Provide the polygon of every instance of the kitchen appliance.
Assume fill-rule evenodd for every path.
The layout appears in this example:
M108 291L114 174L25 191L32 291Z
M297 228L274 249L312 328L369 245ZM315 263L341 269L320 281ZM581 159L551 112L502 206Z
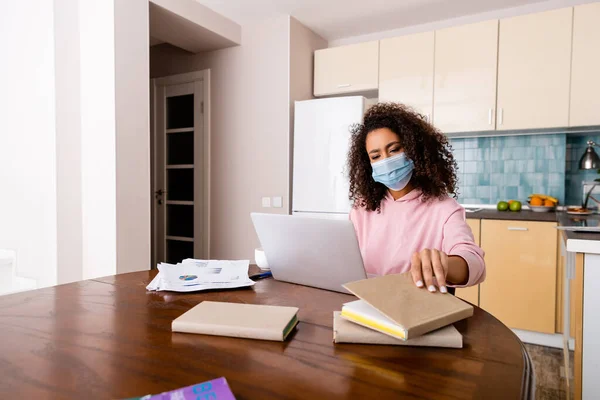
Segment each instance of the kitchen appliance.
M347 171L347 158L351 136L350 129L352 125L362 122L368 100L361 96L352 96L299 101L295 102L295 111L293 149L292 215L339 219L348 219L351 203L348 197L349 187Z

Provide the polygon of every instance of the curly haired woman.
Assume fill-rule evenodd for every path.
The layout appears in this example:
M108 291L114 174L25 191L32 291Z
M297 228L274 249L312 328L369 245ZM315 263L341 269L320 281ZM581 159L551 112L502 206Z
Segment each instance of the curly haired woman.
M465 219L465 211L450 195L456 193L456 165L446 138L420 115L403 105L392 103L379 103L370 108L365 115L363 123L353 127L349 156L350 196L354 203L350 216L356 231L365 267L369 274L382 275L411 271L415 285L430 291L448 292L447 286L464 287L479 284L485 279L484 253L474 242L473 234Z

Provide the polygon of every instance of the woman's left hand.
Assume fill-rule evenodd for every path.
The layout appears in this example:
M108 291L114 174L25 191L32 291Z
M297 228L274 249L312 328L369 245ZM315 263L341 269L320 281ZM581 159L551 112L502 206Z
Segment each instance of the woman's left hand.
M411 272L413 280L417 287L426 287L431 293L437 290L435 285L434 278L441 293L447 293L446 283L446 279L448 272L449 259L447 254L441 251L434 249L425 249L420 252L413 254L411 261Z

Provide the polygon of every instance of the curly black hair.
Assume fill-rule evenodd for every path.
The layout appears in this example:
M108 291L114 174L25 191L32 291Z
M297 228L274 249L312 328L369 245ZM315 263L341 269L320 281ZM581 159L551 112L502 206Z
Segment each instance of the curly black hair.
M406 155L414 162L414 169L411 181L414 187L421 190L423 201L444 197L450 194L456 197L457 186L456 165L447 137L425 120L424 116L404 105L396 103L378 103L367 110L362 124L356 124L351 127L352 134L348 160L350 186L349 197L354 203L354 207L364 207L370 211L380 211L380 205L388 190L386 186L375 181L372 177L372 169L370 160L366 150L366 139L368 134L376 129L387 128L397 135Z

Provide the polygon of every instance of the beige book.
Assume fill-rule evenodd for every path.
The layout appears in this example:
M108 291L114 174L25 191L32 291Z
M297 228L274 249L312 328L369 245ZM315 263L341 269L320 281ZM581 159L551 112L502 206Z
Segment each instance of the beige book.
M402 329L404 339L411 339L469 317L473 315L473 306L450 294L443 294L438 291L433 293L424 288L419 288L414 284L410 273L382 276L349 283L344 285L345 288L377 310L386 317L390 319Z
M245 338L278 341L284 341L289 334L298 323L297 314L299 309L294 307L287 307L259 305L205 301L186 312L172 322L172 332L179 332Z
M341 315L337 310L334 314L334 321L333 325L334 333L334 343L341 343L368 344L390 345L455 348L463 348L463 343L462 336L452 324L421 336L407 340L401 340L346 320Z

